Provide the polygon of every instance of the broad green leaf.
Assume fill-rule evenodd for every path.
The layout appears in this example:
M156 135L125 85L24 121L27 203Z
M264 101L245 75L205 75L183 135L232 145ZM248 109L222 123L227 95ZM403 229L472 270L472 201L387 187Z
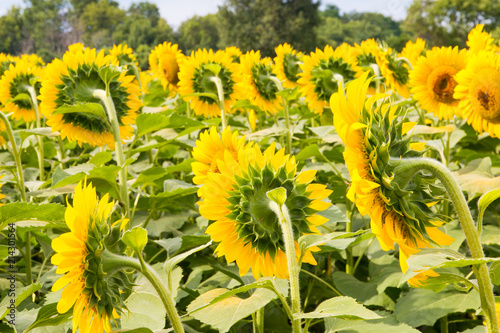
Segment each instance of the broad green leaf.
M137 130L136 135L138 137L144 136L144 135L164 128L168 126L170 122L170 118L159 114L146 114L144 113L137 116L136 121Z
M161 300L156 294L145 292L139 292L135 291L129 296L125 302L125 305L130 312L129 314L125 314L120 317L122 329L135 329L138 327L143 327L154 331L163 329L165 325L166 311Z
M152 167L150 168L145 170L140 173L136 180L132 185L132 187L138 187L146 185L149 185L156 186L156 185L155 181L163 177L167 174L165 168L161 167Z
M498 285L500 285L500 261L497 261L492 264L489 269L491 279L493 284Z
M9 313L11 309L9 308L13 303L17 307L22 301L31 295L35 292L41 289L42 285L40 283L36 283L25 287L15 289L15 300L12 304L13 297L7 296L9 297L4 297L0 303L0 309L3 309L3 312L1 312L0 319L2 319L7 316L7 320L12 319L8 317L11 315Z
M477 310L480 306L480 299L479 295L474 289L467 293L460 292L454 289L447 290L437 293L431 290L421 289L411 289L410 292L398 299L394 314L399 322L403 322L411 326L416 327L424 325L431 326L440 318L452 313L459 312L464 312L470 309Z
M369 268L370 282L375 283L377 287L377 291L380 293L384 292L388 287L397 287L401 278L402 274L399 262L393 255L386 254L377 258L371 259L369 263Z
M93 117L102 120L106 123L108 122L105 111L102 105L98 103L78 103L74 105L64 105L57 108L53 113L54 114L82 113L91 118Z
M189 158L182 161L182 162L176 165L167 167L165 169L167 173L180 172L191 172L192 170L191 163L197 160L193 158Z
M261 279L251 284L231 290L223 288L219 288L211 290L203 294L194 300L187 308L189 315L202 322L208 324L222 332L227 332L235 323L260 309L277 297L274 290L273 282L269 279ZM243 299L234 295L238 293L245 292L253 288L258 288L250 297ZM277 280L276 283L287 284L284 280Z
M451 284L458 290L464 292L468 292L471 288L476 287L477 289L477 285L471 281L462 276L455 274L448 273L444 273L440 272L439 276L435 277L430 277L426 280L425 285L421 287L427 289L431 290L435 292L440 292L446 287Z
M300 161L308 159L314 157L318 158L323 159L321 152L319 151L319 147L315 144L311 144L300 151L296 156L297 161Z
M107 163L112 160L112 155L111 153L107 151L102 151L104 152L99 152L95 154L91 159L90 157L89 163L91 163L98 167L105 165Z
M129 330L113 330L113 332L120 333L154 333L151 329L143 327L142 328L138 328Z
M122 237L122 241L127 245L131 247L136 253L141 254L148 241L147 230L139 226L136 226L130 230L126 231Z
M330 220L326 223L335 222L349 222L349 220L345 214L335 205L331 205L330 207L323 211L317 213L317 214L327 218Z
M9 246L7 245L0 245L0 261L1 261L8 257L8 252Z
M38 312L36 319L24 332L26 333L37 327L56 326L61 324L70 320L72 316L72 311L69 311L61 315L57 310L57 303L52 303L42 307Z
M280 188L276 188L267 192L266 193L267 197L277 204L280 208L285 202L287 197L286 196L286 189L282 187L278 187Z
M182 243L180 247L176 252L181 253L190 249L201 246L206 243L210 241L210 236L206 235L184 235L180 238L182 238Z
M485 245L495 245L500 244L500 227L493 225L488 224L483 226L482 230L481 239L481 243Z
M48 127L43 127L41 128L37 128L29 130L22 130L17 132L23 141L28 137L32 135L36 135L50 137L55 137L60 135L60 133L56 131L52 131L52 128Z
M211 72L216 76L219 74L222 68L220 65L216 64L209 64L205 65L206 70L207 69Z
M183 128L190 127L203 126L205 125L201 122L182 116L176 115L178 114L174 114L169 117L169 125L166 127L173 128Z
M122 67L114 65L107 65L100 68L99 69L99 75L101 78L105 83L107 85L114 79L120 76L120 75L123 71Z
M96 166L92 164L81 164L74 167L68 168L63 170L60 166L57 166L52 176L52 187L57 188L76 183L85 177L86 174Z
M326 242L337 239L352 238L368 232L368 230L359 230L356 232L334 232L332 233L319 235L313 234L301 236L298 240L300 247L306 249L313 246L318 246L325 245Z
M345 296L338 296L322 302L313 312L294 315L295 318L311 318L315 319L319 318L338 317L345 319L363 319L367 320L374 319L378 319L382 318L381 316L359 304L353 298Z
M64 221L64 216L66 208L62 205L58 204L46 204L24 203L17 202L15 203L10 203L0 206L0 230L2 230L10 223L21 221L31 220L35 221L60 222Z
M492 165L491 159L489 157L471 161L467 166L453 173L455 176L462 190L468 192L471 198L478 194L482 194L494 189L500 188L500 176L495 177L491 169Z
M384 316L384 318L366 321L364 320L348 320L337 318L325 318L325 333L347 332L352 333L373 333L377 332L390 333L420 333L420 331L400 322L392 314L381 312L376 312Z
M400 285L409 279L428 269L433 269L455 267L462 267L497 261L500 261L500 258L485 258L479 259L467 258L455 251L448 249L423 249L418 253L414 254L407 259L407 263L409 267L401 279Z
M7 100L5 104L16 101L26 101L30 103L32 102L29 94L25 93L19 93L14 97Z
M235 102L232 107L232 110L236 110L241 108L246 110L247 109L252 109L257 111L261 111L261 109L259 107L252 104L251 103L248 99L242 99Z

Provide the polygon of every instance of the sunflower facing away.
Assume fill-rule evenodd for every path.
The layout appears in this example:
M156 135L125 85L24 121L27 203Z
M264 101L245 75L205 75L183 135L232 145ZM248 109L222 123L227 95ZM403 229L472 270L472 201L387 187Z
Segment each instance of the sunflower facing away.
M277 47L275 49L276 56L274 60L273 72L276 74L277 78L283 82L283 86L287 88L293 88L299 85L298 84L297 81L299 77L298 75L301 71L299 64L301 63L303 55L292 48L289 44L285 43L286 44L281 44Z
M214 241L219 242L216 251L219 256L225 256L228 262L236 261L241 276L245 275L251 267L255 279L261 276L275 276L279 278L288 278L288 272L282 233L277 215L270 207L270 200L265 193L279 187L287 188L287 199L285 203L290 213L296 239L303 234L318 233L317 227L329 219L316 214L332 205L322 200L329 196L331 192L325 185L311 184L316 172L314 169L296 174L296 165L295 158L285 154L283 149L275 153L274 143L262 153L257 145L247 146L237 151L237 159L226 149L223 158L217 160L218 172L208 172L206 182L199 190L202 200L198 203L201 215L212 221L206 231ZM313 246L303 253L303 262L317 264L311 252L319 249ZM296 255L300 257L300 250L296 241Z
M177 44L174 44L165 42L157 46L151 52L149 56L149 64L151 69L161 80L164 89L168 89L176 92L179 79L178 75L179 73L180 63L184 57Z
M366 94L369 84L367 73L347 86L346 92L347 98L342 91L331 96L331 106L334 113L334 125L346 147L344 158L352 180L347 197L355 203L361 215L369 214L371 218L371 229L379 241L383 250L387 251L394 248L394 242L399 245L400 266L404 272L409 268L405 260L411 255L418 252L420 248L436 245L450 245L453 239L437 229L443 222L443 218L431 210L428 205L439 200L426 193L418 181L412 182L410 190L401 189L397 183L397 176L393 171L400 158L421 156L421 152L411 149L410 136L403 134L415 124L413 123L402 124L397 117L399 109L386 103L387 94L379 94L366 99ZM427 270L408 280L411 285L418 286L424 283L428 276L437 276L435 272Z
M360 67L365 71L370 71L374 77L378 77L375 79L379 80L379 92L383 92L384 89L382 83L384 82L384 78L381 75L379 65L381 61L382 53L377 42L373 38L362 41L359 45L355 44L352 50L351 54L355 59ZM370 87L367 93L371 95L375 94L377 89L377 84L375 80L370 82Z
M481 51L471 55L465 69L460 72L456 75L457 86L455 88L454 98L459 100L459 108L463 116L473 128L480 133L487 131L491 136L500 137L500 55L492 52Z
M455 75L465 67L467 63L467 51L463 50L459 51L458 47L453 48L449 47L434 47L432 50L428 51L424 57L421 57L410 74L410 81L411 91L414 95L414 99L418 101L424 109L431 112L441 119L452 119L455 114L460 115L458 107L458 100L453 97L456 85Z
M382 75L385 79L387 87L405 98L410 98L410 92L408 87L409 79L409 69L407 64L402 61L399 61L396 52L390 48L386 48L382 50L383 54L383 58L381 56L380 69Z
M41 94L39 98L42 102L41 111L48 119L47 124L52 127L53 131L59 131L62 138L67 138L71 141L77 141L79 145L86 143L96 146L107 146L114 150L114 142L113 135L109 130L105 121L99 117L89 113L77 112L59 114L55 111L62 107L72 107L83 106L87 103L103 103L97 98L93 97L92 93L94 89L106 90L106 85L98 71L110 63L109 58L104 56L104 51L97 53L95 49L81 48L77 45L69 48L61 60L57 59L47 66L45 78L42 82ZM129 139L133 134L133 129L130 125L134 123L141 104L139 99L140 91L138 85L133 83L135 77L127 75L127 71L123 71L109 83L109 88L119 121L121 140Z
M221 112L217 101L211 97L205 96L185 96L197 93L210 93L218 97L217 85L210 78L216 76L220 78L224 94L224 108L228 113L235 101L241 98L240 88L237 84L241 79L240 77L239 64L233 62L229 54L222 52L215 53L211 50L202 49L192 53L190 57L185 57L181 65L181 69L179 75L179 93L185 100L190 102L193 110L198 115L217 117Z
M339 46L336 50L327 45L324 50L317 49L308 56L304 56L303 62L300 66L303 72L299 74L300 77L298 81L300 87L300 91L308 103L310 109L317 113L322 113L324 107L328 107L330 98L333 93L338 91L339 87L340 81L347 83L362 74L362 69L358 65L356 60L352 55L352 50L344 45Z
M0 81L0 101L4 106L4 112L9 113L13 111L12 118L18 120L22 119L26 122L36 121L36 114L31 101L26 87L33 85L31 81L35 81L34 86L35 91L38 93L41 87L40 80L43 74L43 69L26 61L17 61L16 65L10 64L9 69L5 71ZM14 100L13 99L20 94L25 94L26 98Z
M61 235L52 241L52 247L56 253L52 256L51 263L57 266L56 274L66 274L59 278L52 287L52 291L57 291L64 288L61 298L56 306L59 313L65 313L73 307L73 333L78 329L82 333L111 332L110 320L119 317L123 304L120 294L120 279L109 278L103 270L101 254L104 250L104 238L109 231L108 220L113 209L114 201L108 202L108 194L104 195L101 200L98 200L95 188L80 182L76 187L72 206L68 204L65 215L65 219L70 231Z

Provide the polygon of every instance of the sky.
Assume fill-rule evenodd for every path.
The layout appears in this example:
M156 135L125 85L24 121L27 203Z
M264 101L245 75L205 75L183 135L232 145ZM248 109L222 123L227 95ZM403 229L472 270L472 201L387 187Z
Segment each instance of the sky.
M225 2L222 0L146 0L149 2L156 3L160 11L161 16L166 19L167 23L175 29L179 27L182 22L195 15L202 16L211 13L217 12L219 6ZM396 20L403 20L406 16L406 10L413 0L322 0L320 9L329 4L333 4L340 8L341 12L348 12L352 11L365 12L378 12L391 17ZM5 14L12 5L20 6L24 6L24 0L0 0L0 16ZM141 0L118 0L122 9L127 9L131 4Z

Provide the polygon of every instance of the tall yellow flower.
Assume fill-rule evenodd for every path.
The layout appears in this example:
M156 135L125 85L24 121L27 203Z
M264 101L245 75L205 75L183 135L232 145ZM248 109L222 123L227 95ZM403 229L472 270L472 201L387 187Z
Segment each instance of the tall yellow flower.
M284 43L286 44L281 44L277 47L275 49L276 56L274 60L273 72L276 74L277 78L283 82L283 86L287 88L293 88L298 86L297 80L300 79L298 75L301 71L299 64L302 60L303 55L292 48L290 44Z
M425 56L420 58L416 64L413 71L410 72L410 81L411 91L416 99L425 110L432 112L441 119L452 119L455 114L460 115L458 107L458 100L453 97L457 83L454 76L465 67L467 63L467 54L466 50L459 51L458 47L453 48L449 47L435 47L429 51L428 50Z
M199 203L201 215L214 222L210 224L206 231L214 241L219 243L216 249L218 256L225 256L228 262L236 262L243 277L251 267L254 277L265 276L276 276L280 278L288 278L288 271L282 233L277 215L270 207L270 200L265 193L279 187L287 188L287 199L285 203L289 211L296 239L304 234L318 233L317 226L325 223L328 219L316 214L332 205L324 201L332 192L325 185L311 184L316 172L314 169L296 174L297 165L294 158L284 154L284 148L276 153L273 143L263 154L257 146L248 146L238 151L237 160L226 150L224 158L217 161L219 173L209 172L205 183L200 189L202 199ZM302 260L307 263L317 264L311 252L320 249L313 247L306 250ZM300 257L300 250L296 242L296 254Z
M225 52L232 60L232 62L239 63L240 63L240 58L242 54L241 50L238 47L234 46L229 46L224 49L225 50L220 50L216 52Z
M391 89L399 94L405 98L410 98L410 92L408 87L409 79L409 67L405 62L398 59L397 54L393 49L389 48L382 49L383 57L381 57L380 66L380 70L382 75L385 79L388 89Z
M340 81L347 83L362 74L362 69L358 65L356 60L352 55L352 50L344 45L339 46L336 50L327 45L324 50L317 49L308 56L304 56L303 62L300 66L303 72L299 74L300 77L298 81L300 86L299 90L306 99L310 109L317 113L322 113L324 107L328 107L330 98L333 93L338 91Z
M164 89L176 91L179 80L178 74L179 74L180 63L184 57L177 44L174 44L165 42L157 46L151 52L149 56L149 64L152 71L161 79Z
M112 62L116 62L121 66L130 64L134 64L138 67L137 58L136 56L133 52L132 48L128 47L127 43L126 45L119 44L118 46L113 44L113 48L109 51L110 57Z
M491 136L500 137L500 55L492 52L480 51L471 55L466 67L456 75L457 86L455 88L454 98L459 100L459 105L462 115L475 130L481 133L487 131Z
M401 52L399 56L408 59L414 67L417 62L417 61L420 56L425 54L425 51L426 45L425 41L420 38L416 38L418 39L414 42L412 41L408 41L405 46Z
M466 43L472 53L476 53L483 50L485 51L489 51L493 50L493 44L494 40L489 33L483 31L484 25L482 24L478 24L469 32L468 39Z
M210 131L207 130L200 134L200 139L196 141L196 145L193 149L192 154L196 161L191 164L194 175L193 182L198 185L204 184L206 182L208 173L220 173L218 166L218 161L224 158L224 156L227 152L233 156L233 158L237 160L239 151L244 150L245 146L251 146L251 143L245 145L245 136L241 137L238 137L238 132L232 132L229 125L220 136L215 127L211 127Z
M108 221L114 205L114 201L108 202L108 194L104 195L101 200L98 200L95 188L81 182L76 186L72 207L69 203L65 214L65 219L70 231L61 235L52 241L52 247L56 253L52 256L51 263L57 266L56 274L65 274L57 280L52 287L52 291L57 291L64 288L57 306L58 313L65 313L73 307L73 332L92 333L111 332L110 322L111 318L118 318L123 304L117 284L111 282L102 268L102 261L101 254L104 250L104 238L109 231Z
M218 101L210 97L193 95L199 93L211 93L214 97L218 96L217 86L210 78L217 76L221 81L224 94L224 108L228 113L235 101L241 98L241 89L238 84L241 80L239 64L233 62L229 54L222 52L215 53L211 50L202 49L192 53L190 57L185 57L181 64L179 76L179 93L185 100L190 102L192 108L197 115L211 116L215 117L220 116L220 109L218 105Z
M378 77L377 80L379 80L379 92L383 92L384 90L383 84L384 80L381 75L380 70L381 58L384 56L382 52L379 47L379 45L373 38L362 41L359 45L355 44L353 48L351 53L357 62L360 67L365 71L370 71L372 75ZM371 95L375 94L377 86L375 80L370 82L370 87L367 93Z
M4 53L0 53L0 79L4 74L4 72L8 70L11 64L14 65L16 64L17 58Z
M85 48L79 44L69 48L61 60L57 59L47 66L45 78L42 83L41 94L39 98L42 102L41 111L48 119L47 123L55 131L59 131L62 138L67 138L71 141L77 141L79 145L86 143L96 146L108 145L111 149L115 149L113 135L104 120L100 117L90 113L82 112L73 108L78 107L84 109L86 103L102 103L99 99L93 96L93 90L98 89L106 90L106 83L100 74L100 70L110 64L110 59L104 56L104 51L97 53L95 49ZM114 104L119 122L121 139L124 140L130 138L133 134L133 128L129 125L134 124L137 113L142 104L139 99L140 93L138 85L133 83L134 77L123 71L109 82L109 91ZM59 113L58 109L67 107L79 112Z
M39 93L41 85L40 80L43 74L43 69L26 61L17 61L16 65L10 64L9 68L0 79L0 101L4 106L4 111L8 113L13 112L12 118L18 120L22 119L27 122L34 121L36 120L36 114L29 96L27 88L32 86L34 83L34 90ZM20 99L13 99L20 94L24 94L25 97Z
M334 113L334 125L346 147L344 158L351 177L352 184L347 194L348 198L355 203L361 215L369 214L371 218L371 228L384 250L394 249L394 243L399 245L400 264L404 272L408 269L406 258L419 251L419 248L451 244L453 239L437 229L442 223L442 217L432 211L426 204L436 200L416 184L411 191L406 191L399 186L397 175L392 173L400 158L420 156L420 152L411 149L410 136L403 134L415 124L402 124L397 118L399 109L386 102L387 95L381 94L366 98L366 94L369 84L368 73L350 84L344 92L335 93L331 99L331 107ZM427 270L409 280L410 285L418 286L425 282L428 276L436 276L435 272Z
M240 85L244 94L250 101L268 114L276 114L282 107L282 99L276 93L278 92L278 88L274 82L269 77L274 76L270 58L261 58L260 51L252 51L248 52L240 57L242 75L242 79Z

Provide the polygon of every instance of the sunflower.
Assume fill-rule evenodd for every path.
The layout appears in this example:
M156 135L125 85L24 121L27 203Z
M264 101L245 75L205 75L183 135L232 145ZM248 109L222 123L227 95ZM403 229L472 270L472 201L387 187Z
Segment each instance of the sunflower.
M195 176L193 179L194 184L200 185L206 182L208 173L220 173L217 162L223 158L227 150L237 161L239 151L244 149L245 146L251 146L251 143L245 145L245 137L238 137L238 132L232 132L229 125L223 131L221 136L215 127L200 134L200 139L196 141L196 145L193 149L192 154L196 161L191 164L193 172Z
M330 46L326 45L324 50L317 49L308 56L304 56L303 62L300 66L303 72L299 74L300 77L298 81L300 86L299 90L306 99L310 109L321 114L324 107L328 107L329 100L332 94L338 91L340 80L346 83L361 75L362 73L362 68L358 66L356 59L352 56L353 50L345 45L341 45L335 50Z
M416 42L410 41L407 42L405 46L401 52L399 56L408 59L414 67L417 62L418 58L422 55L425 55L425 51L426 45L425 41L420 38L417 38Z
M4 125L3 121L0 121L0 146L3 146L6 142L5 138L1 135L1 133L5 131L6 130L5 123Z
M385 79L387 87L405 98L410 98L410 92L408 87L409 79L409 69L407 64L399 60L395 51L390 48L386 48L382 50L383 56L381 57L379 66L380 68L381 74Z
M456 85L455 75L465 67L467 63L467 54L466 50L459 51L458 47L453 48L449 47L435 47L429 51L428 50L425 56L420 58L416 64L413 71L410 72L410 81L411 91L414 95L414 99L418 101L425 110L432 112L441 119L452 119L455 114L459 115L458 110L458 100L453 97Z
M224 108L228 113L231 109L232 104L241 97L240 88L237 84L240 80L239 64L232 62L232 58L227 53L223 52L215 53L211 50L202 49L192 53L190 57L185 57L181 65L181 69L179 75L179 94L187 101L191 103L191 106L197 115L211 116L215 117L220 116L220 109L217 101L211 97L192 95L200 93L210 93L218 97L217 85L210 79L217 76L221 81L224 94Z
M65 274L54 283L51 291L57 291L64 288L60 299L57 305L58 312L62 314L73 308L73 333L78 329L83 333L111 331L110 322L111 318L118 318L124 305L120 295L119 280L109 277L103 271L101 254L104 250L104 239L109 231L108 221L114 205L114 201L108 202L108 194L104 195L99 201L94 187L81 182L76 187L72 206L68 204L65 215L66 223L71 231L61 235L52 241L52 247L56 253L51 258L51 263L57 266L56 274Z
M184 56L180 50L178 50L178 46L179 45L165 42L157 46L151 52L149 56L149 64L151 69L161 80L164 89L168 89L176 92L179 79L178 75L179 73L180 63L184 57Z
M0 53L0 78L4 75L5 71L7 71L9 68L12 63L14 65L18 59L17 58L4 53Z
M489 33L483 31L484 25L482 24L478 24L469 32L468 39L466 43L472 53L476 53L482 50L489 51L493 50L493 44L494 40Z
M24 54L20 56L20 60L23 61L25 61L33 65L41 67L46 65L45 64L41 57L35 54Z
M232 60L232 62L239 63L240 63L240 58L242 54L241 50L238 47L234 46L229 46L224 49L225 50L220 50L216 52L224 52L228 55L229 55Z
M456 75L457 84L453 97L459 101L459 107L463 118L466 118L468 123L477 131L481 133L487 131L491 136L500 137L500 55L490 52L484 51L480 51L470 56L466 67Z
M300 64L303 56L301 52L298 52L292 48L289 44L285 43L286 44L281 44L277 47L275 49L276 56L274 60L273 72L276 74L277 78L283 82L283 86L287 88L293 88L297 86L298 75L301 71L299 64Z
M379 75L381 75L379 67L380 62L383 55L379 47L379 45L373 38L362 41L360 44L355 44L352 50L352 55L355 59L360 67L365 71L369 70L377 79L380 83L379 84L379 92L383 92L383 86L380 84L384 82L384 78ZM367 93L371 96L377 92L377 84L375 80L370 82L370 87Z
M255 278L262 276L275 276L279 278L288 278L288 272L282 232L277 215L270 207L270 200L265 193L280 186L288 190L285 204L289 211L296 239L304 234L319 233L317 227L329 219L316 214L332 205L324 201L331 193L325 185L311 184L316 172L314 169L296 174L297 165L294 157L286 156L283 148L276 153L274 143L262 153L257 145L244 147L238 151L237 160L226 150L223 158L217 161L219 173L209 172L205 183L200 189L202 200L198 203L200 212L205 218L213 221L206 230L213 240L219 243L216 249L218 256L225 256L228 262L236 261L241 276L245 275L251 267ZM302 254L303 262L317 264L311 251L318 251L318 247L311 247ZM298 258L301 254L297 241L295 249Z
M252 51L248 52L240 57L241 65L242 79L240 85L245 94L250 100L254 104L260 108L268 114L276 114L282 107L282 100L277 94L278 88L271 78L271 76L274 76L270 58L261 58L260 51L256 51Z
M12 118L18 120L23 119L25 122L36 121L36 114L31 101L27 87L31 87L34 83L34 88L37 95L40 90L41 85L40 80L43 74L43 69L26 61L18 61L15 65L11 64L0 80L0 101L4 106L4 112L12 112ZM26 97L13 100L16 97L21 94Z
M347 194L348 198L355 203L361 215L369 214L371 218L371 229L379 241L383 250L387 251L394 248L394 243L399 245L400 264L404 272L408 269L406 259L411 255L418 252L420 248L451 244L453 239L438 229L445 218L433 212L427 205L438 200L425 192L422 184L415 179L410 191L406 191L399 186L397 176L393 171L401 158L421 156L422 152L410 149L410 135L404 135L414 124L402 124L397 117L400 109L387 103L385 94L376 95L366 99L366 94L369 84L367 73L353 82L346 89L347 98L343 92L332 94L331 107L334 114L334 125L346 147L344 158L351 177L352 184ZM436 276L435 272L427 270L408 281L415 286L423 284L428 276Z
M109 52L109 54L111 61L109 62L118 64L120 66L126 66L128 70L128 75L135 76L138 69L139 64L138 64L136 55L134 54L132 49L126 45L118 44L120 45L113 45L113 48ZM133 67L133 66L135 66L135 71Z
M58 114L54 112L62 107L79 108L83 109L87 103L98 103L102 105L102 101L92 95L93 90L98 89L106 90L106 82L100 77L100 70L110 63L110 59L104 56L104 51L96 53L96 49L84 48L77 45L68 49L61 60L57 59L47 66L45 78L42 82L41 94L39 98L42 102L41 111L48 119L47 124L52 127L53 131L60 131L62 139L67 137L70 141L77 141L79 145L86 143L96 146L107 146L114 150L114 138L105 121L92 113L77 112ZM109 91L115 107L120 127L120 133L122 140L130 138L133 134L133 129L130 125L134 123L141 103L138 97L140 93L138 85L133 83L134 77L123 71L109 83Z
M5 198L5 194L4 196L1 192L0 194L0 200ZM0 190L1 188L3 185L4 184L0 183ZM2 179L4 175L0 175L0 179ZM0 206L1 206L5 203L1 203L0 201ZM4 138L0 137L0 141Z

